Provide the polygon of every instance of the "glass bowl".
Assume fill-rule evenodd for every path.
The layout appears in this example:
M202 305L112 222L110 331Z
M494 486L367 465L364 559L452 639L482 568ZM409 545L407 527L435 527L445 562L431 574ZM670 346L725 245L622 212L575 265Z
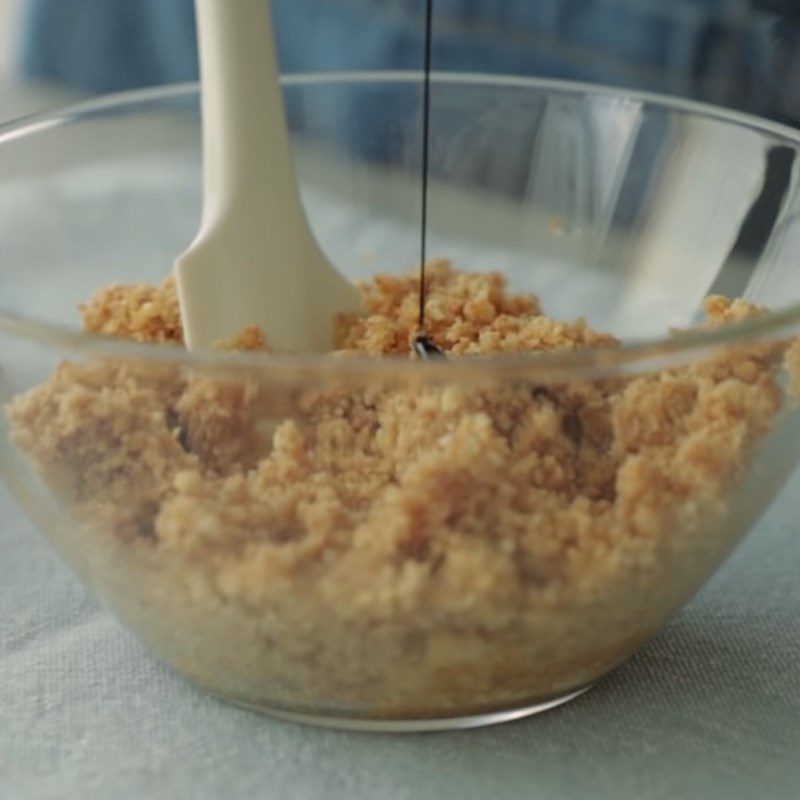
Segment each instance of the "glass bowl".
M452 259L454 266L432 265L428 304L429 331L450 357L425 363L403 355L413 326L415 277L401 278L419 261L420 76L389 73L291 77L284 84L303 196L314 231L333 261L352 280L390 274L372 285L372 316L360 333L402 357L375 358L363 353L318 357L261 352L189 354L178 344L129 341L80 331L77 307L106 284L162 281L195 231L200 211L200 139L197 88L179 87L120 95L6 127L0 134L0 469L13 493L91 589L167 663L211 693L278 716L332 726L396 730L465 727L521 717L572 699L635 651L698 590L779 492L800 457L800 286L796 132L756 119L668 99L558 82L470 75L435 75L433 87L429 254ZM165 339L176 338L174 297L140 290L132 313ZM702 310L706 294L742 295L747 303L714 299ZM589 333L587 326L612 332L619 341ZM560 324L542 316L530 292Z

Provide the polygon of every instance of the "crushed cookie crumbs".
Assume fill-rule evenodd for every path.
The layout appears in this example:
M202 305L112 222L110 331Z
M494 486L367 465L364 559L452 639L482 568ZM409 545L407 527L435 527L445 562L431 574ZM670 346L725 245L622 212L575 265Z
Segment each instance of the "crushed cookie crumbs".
M552 696L589 683L638 647L697 587L738 535L727 503L753 453L784 407L779 371L784 364L800 397L800 349L798 343L739 345L694 364L632 377L545 386L509 385L461 386L276 387L255 372L245 378L198 375L173 367L105 361L63 363L46 383L11 401L6 409L16 444L81 524L75 533L81 566L169 661L213 690L250 702L391 717L472 712ZM448 356L618 346L614 337L594 331L583 321L565 323L546 317L536 297L511 294L500 275L462 273L439 261L428 268L427 335ZM408 357L418 318L416 278L380 276L361 286L368 313L337 320L336 350L344 355ZM81 311L87 331L153 343L181 342L181 322L174 283L103 289ZM766 313L749 303L711 296L705 306L709 326L724 325ZM263 334L253 326L224 347L264 350Z

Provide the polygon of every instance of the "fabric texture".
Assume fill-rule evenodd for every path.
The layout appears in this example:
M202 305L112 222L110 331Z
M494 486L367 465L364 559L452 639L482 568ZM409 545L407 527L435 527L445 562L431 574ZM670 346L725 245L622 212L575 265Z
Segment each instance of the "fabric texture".
M763 100L771 63L769 53L774 17L747 0L435 0L435 68L443 70L487 71L589 81L704 98L728 105L748 107ZM193 79L198 68L191 0L33 0L26 27L23 70L27 76L65 82L88 91L106 91ZM280 59L284 71L399 69L418 69L421 65L424 0L273 0Z

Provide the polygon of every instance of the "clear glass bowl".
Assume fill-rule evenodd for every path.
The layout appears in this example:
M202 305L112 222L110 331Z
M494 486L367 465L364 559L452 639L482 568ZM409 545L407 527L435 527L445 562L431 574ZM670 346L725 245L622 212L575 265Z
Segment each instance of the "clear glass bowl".
M678 101L558 82L442 74L434 79L430 255L451 258L458 270L503 272L511 292L537 292L548 315L568 321L579 316L621 338L618 347L557 348L562 327L537 352L452 358L442 362L251 353L187 354L182 348L89 336L78 329L76 308L104 284L161 281L194 232L200 211L200 154L196 88L182 87L117 96L7 127L0 136L0 469L20 502L97 595L165 661L212 693L271 713L323 724L399 731L466 726L514 718L561 703L581 692L637 649L698 590L778 493L800 458L799 391L800 269L798 265L797 133L759 120ZM353 279L406 272L419 258L420 81L414 74L290 77L285 86L304 198L315 233L341 271ZM771 307L770 316L717 301L712 310L725 324L675 334L700 322L703 296L718 291Z

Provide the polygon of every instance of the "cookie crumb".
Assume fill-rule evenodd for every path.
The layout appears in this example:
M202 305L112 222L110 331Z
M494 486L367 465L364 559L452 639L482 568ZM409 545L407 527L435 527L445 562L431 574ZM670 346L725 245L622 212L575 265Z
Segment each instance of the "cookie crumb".
M217 690L252 702L403 717L474 712L554 695L587 684L645 640L695 589L739 533L728 503L755 449L784 407L779 371L786 366L795 399L800 399L800 340L792 344L737 345L695 363L652 374L555 384L431 385L400 386L378 381L361 388L274 384L254 371L242 379L106 360L63 364L46 383L12 400L6 408L14 441L78 521L78 555L95 582L178 668ZM427 333L445 356L618 347L614 336L545 316L536 296L511 294L498 274L457 272L444 260L428 268ZM417 276L379 276L361 286L368 313L338 319L335 347L342 354L410 358L419 315ZM181 343L182 329L174 281L155 287L138 285L104 288L81 311L87 331L153 343ZM710 296L705 305L709 326L726 325L767 313L744 301ZM253 325L220 347L263 351L267 345L262 331Z

